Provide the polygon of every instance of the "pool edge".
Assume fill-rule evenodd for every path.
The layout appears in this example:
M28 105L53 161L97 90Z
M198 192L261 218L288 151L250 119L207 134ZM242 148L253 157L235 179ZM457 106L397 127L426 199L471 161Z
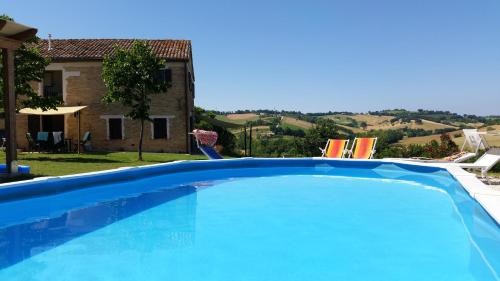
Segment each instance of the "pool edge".
M414 162L402 159L372 159L368 160L348 159L330 159L318 157L310 158L243 158L216 160L182 160L163 163L140 166L128 167L122 167L114 169L83 173L60 176L55 176L41 177L28 180L0 184L0 197L3 197L3 201L22 199L32 197L39 195L46 195L74 190L84 188L85 184L63 188L58 188L55 184L65 181L71 182L80 179L85 179L90 183L102 181L109 179L114 175L119 175L121 180L126 180L133 177L139 173L155 173L155 169L167 169L166 172L178 172L184 169L189 169L191 165L200 165L205 168L210 167L212 163L218 166L224 163L244 163L244 161L248 161L256 163L259 161L270 161L274 162L283 161L297 162L306 160L341 161L346 163L361 162L371 163L396 164L402 165L405 167L424 167L445 170L466 190L470 197L477 201L482 207L493 219L500 226L500 191L494 190L490 188L480 181L475 175L464 170L454 163L432 163ZM41 185L36 188L35 185Z
M455 163L436 163L413 162L408 160L382 159L382 161L386 161L389 163L398 163L421 166L438 167L444 169L454 178L458 181L462 187L466 190L470 197L477 201L490 216L495 220L498 225L500 225L500 192L489 187L479 180L475 174L468 172Z

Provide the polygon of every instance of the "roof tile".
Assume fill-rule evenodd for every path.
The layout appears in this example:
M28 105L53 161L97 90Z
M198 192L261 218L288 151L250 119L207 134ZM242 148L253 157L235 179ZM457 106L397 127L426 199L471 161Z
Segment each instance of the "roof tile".
M103 59L105 55L112 53L115 45L126 49L130 48L136 39L51 39L51 50L48 50L48 40L39 40L38 46L43 56L56 60L99 60ZM159 57L169 60L189 60L191 57L191 40L140 40L147 43Z

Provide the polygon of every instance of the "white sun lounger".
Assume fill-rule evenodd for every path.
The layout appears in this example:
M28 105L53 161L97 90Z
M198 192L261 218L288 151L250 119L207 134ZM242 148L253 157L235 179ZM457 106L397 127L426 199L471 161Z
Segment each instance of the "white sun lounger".
M464 151L465 147L469 146L471 150L475 153L476 153L481 149L485 150L488 149L488 145L485 140L481 135L485 135L487 133L483 132L480 132L476 129L463 129L463 132L465 140L462 146L461 150Z
M464 138L465 138L464 142L461 148L461 153L458 157L452 160L452 162L459 163L463 162L476 156L480 149L487 150L489 147L485 139L481 135L485 133L480 132L476 129L463 129ZM472 152L468 152L464 149L468 146Z
M406 160L417 162L449 162L460 163L477 156L478 151L481 149L485 150L489 148L489 147L486 141L481 135L486 133L476 131L478 129L463 129L464 138L465 138L464 142L459 153L440 159L416 158L411 158ZM466 146L473 152L466 151Z
M500 148L493 148L489 150L473 163L461 163L457 164L462 168L465 169L469 169L480 170L481 172L481 176L484 178L488 177L487 176L487 172L493 168L496 164L500 162Z

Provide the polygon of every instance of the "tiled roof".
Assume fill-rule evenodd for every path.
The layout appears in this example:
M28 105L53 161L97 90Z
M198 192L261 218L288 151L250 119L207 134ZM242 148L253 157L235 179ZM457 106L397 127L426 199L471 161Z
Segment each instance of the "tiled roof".
M130 48L135 39L51 39L51 50L48 50L48 40L40 40L38 45L43 56L56 60L101 60L106 55L111 53L116 45L123 48ZM168 60L189 60L191 56L191 44L190 40L140 40L146 42L158 56Z

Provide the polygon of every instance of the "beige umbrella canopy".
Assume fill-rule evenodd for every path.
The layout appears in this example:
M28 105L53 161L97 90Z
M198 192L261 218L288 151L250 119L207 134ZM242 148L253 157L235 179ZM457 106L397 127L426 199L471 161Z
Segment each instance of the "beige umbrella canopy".
M87 107L88 106L66 106L64 107L57 107L54 109L45 110L45 111L40 108L34 108L36 109L28 108L24 108L19 111L20 114L33 115L60 115L73 114Z
M80 111L88 106L66 106L64 107L56 107L55 109L43 110L40 108L34 108L36 109L28 108L24 108L19 111L20 114L31 115L38 115L42 116L53 115L58 115L75 114L75 112L78 119L78 130L77 128L78 134L78 145L80 142ZM80 153L80 145L77 146L78 153Z

